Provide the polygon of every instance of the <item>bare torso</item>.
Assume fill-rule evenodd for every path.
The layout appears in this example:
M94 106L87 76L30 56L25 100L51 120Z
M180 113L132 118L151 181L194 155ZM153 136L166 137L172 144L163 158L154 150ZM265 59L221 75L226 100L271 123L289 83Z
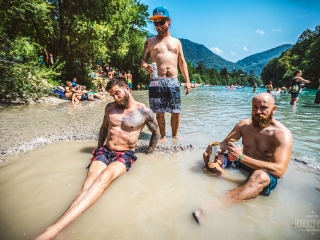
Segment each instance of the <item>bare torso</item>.
M132 76L129 72L128 74L126 74L128 82L132 82Z
M157 68L158 76L161 77L173 78L178 76L178 68L177 68L179 53L180 46L181 44L179 40L170 36L162 38L158 37L153 37L148 39L148 49L150 53L150 57L152 62L156 62Z
M128 109L122 109L117 107L115 103L110 103L106 108L105 117L102 126L108 133L106 141L106 145L112 150L118 151L127 150L134 150L137 141L140 133L146 123L146 118L144 114L145 106L143 104L136 102L136 104Z
M252 126L251 119L247 119L240 122L241 126L240 131L242 137L243 151L244 154L252 158L269 162L275 161L274 154L279 146L281 141L285 141L285 139L282 139L284 135L290 134L286 128L279 122L275 120L273 120L271 125L263 129L259 129Z

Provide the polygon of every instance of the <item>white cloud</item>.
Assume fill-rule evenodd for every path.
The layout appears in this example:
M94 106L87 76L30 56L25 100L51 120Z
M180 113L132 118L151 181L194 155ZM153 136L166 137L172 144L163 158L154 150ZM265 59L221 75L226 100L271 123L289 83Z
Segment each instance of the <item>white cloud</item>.
M236 56L236 53L235 52L231 52L231 55Z
M258 33L262 35L265 33L263 30L258 29L257 31L256 29L256 33Z
M217 47L212 47L210 50L215 53L219 55L223 54L223 51L221 50Z
M282 29L272 29L272 32L282 32Z
M264 34L264 31L263 31L259 29L258 30L257 28L256 33L258 33L262 35Z
M245 45L243 48L244 51L248 51L248 49Z
M238 44L235 44L235 46L238 46Z

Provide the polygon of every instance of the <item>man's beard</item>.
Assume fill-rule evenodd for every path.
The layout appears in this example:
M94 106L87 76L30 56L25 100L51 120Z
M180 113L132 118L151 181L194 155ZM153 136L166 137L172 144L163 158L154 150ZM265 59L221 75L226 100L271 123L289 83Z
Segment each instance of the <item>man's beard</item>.
M269 126L270 126L271 122L272 122L273 114L272 112L269 116L263 115L262 114L256 115L252 114L252 123L255 128L265 128Z
M129 100L129 95L127 92L123 98L122 97L120 101L115 101L118 106L119 107L123 109L124 109L128 106Z
M163 35L163 34L167 33L169 28L164 27L162 28L158 28L157 31L159 35Z

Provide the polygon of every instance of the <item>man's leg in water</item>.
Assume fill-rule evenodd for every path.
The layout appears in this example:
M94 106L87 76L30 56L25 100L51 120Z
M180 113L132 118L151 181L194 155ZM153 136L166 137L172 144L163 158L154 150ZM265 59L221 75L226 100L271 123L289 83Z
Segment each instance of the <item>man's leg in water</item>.
M161 138L160 141L162 141L162 142L166 140L165 125L165 114L164 112L162 113L156 113L156 118L158 122Z
M234 189L229 192L223 197L220 200L221 204L226 205L227 205L240 202L244 200L248 200L256 198L262 190L270 184L270 179L267 173L261 170L255 170L251 176L249 178L246 183ZM200 219L203 214L203 210L199 209L191 214L193 215L193 216L195 220L198 224Z
M270 184L270 178L266 172L261 170L255 170L251 176L249 178L246 183L232 190L228 193L226 195L224 198L223 202L228 203L236 203L244 200L248 200L256 198L262 190Z
M172 113L171 116L171 120L172 136L174 138L176 138L178 134L178 130L180 122L180 113Z
M99 161L94 161L91 165L87 178L84 183L82 191L79 194L69 208L56 223L46 229L44 233L35 240L50 239L58 235L61 230L74 220L94 203L108 187L112 181L126 172L126 167L123 163L117 162L113 162L107 166L103 163Z

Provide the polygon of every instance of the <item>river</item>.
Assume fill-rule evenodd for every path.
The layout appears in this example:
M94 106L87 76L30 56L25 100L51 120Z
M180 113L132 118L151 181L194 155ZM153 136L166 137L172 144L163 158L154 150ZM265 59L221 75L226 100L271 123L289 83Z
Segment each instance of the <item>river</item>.
M304 90L296 107L289 105L290 97L287 93L275 95L278 108L274 117L285 125L293 134L294 141L291 159L288 169L268 198L260 196L253 200L244 202L226 209L216 206L218 201L227 191L236 187L240 183L230 182L214 176L203 167L202 156L203 150L209 142L222 140L238 121L251 116L251 100L254 95L251 88L231 91L221 87L199 87L186 96L182 93L182 105L181 124L179 130L180 140L171 139L168 113L166 130L168 138L165 146L190 146L187 150L168 153L159 153L149 156L137 152L139 158L127 174L116 180L93 206L60 233L57 239L210 239L302 239L319 239L320 233L320 171L320 106L313 103L316 90ZM24 106L0 106L0 147L1 153L0 172L0 239L32 239L61 216L78 193L85 178L91 150L96 146L98 132L104 115L105 101L83 102L76 108L69 102L54 104L40 104ZM211 206L205 217L203 224L199 228L192 219L191 212L202 206ZM135 99L148 105L148 91L132 91ZM140 141L145 144L151 136L146 127L140 135ZM229 170L241 182L245 182L246 176L238 170ZM303 224L308 220L319 224L314 226ZM257 93L266 90L258 88Z

